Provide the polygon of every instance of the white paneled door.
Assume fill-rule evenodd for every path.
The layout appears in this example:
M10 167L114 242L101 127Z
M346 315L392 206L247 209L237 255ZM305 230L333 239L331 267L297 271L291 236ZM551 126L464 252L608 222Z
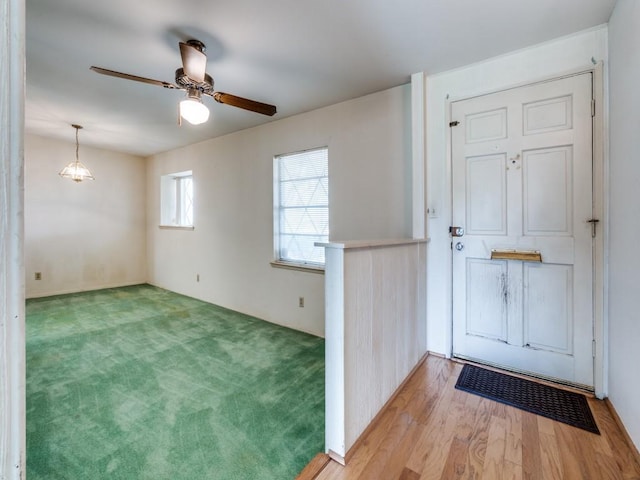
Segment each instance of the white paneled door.
M451 103L452 127L453 225L464 229L461 236L452 236L453 262L453 355L593 388L592 241L596 226L592 220L592 74L586 73Z

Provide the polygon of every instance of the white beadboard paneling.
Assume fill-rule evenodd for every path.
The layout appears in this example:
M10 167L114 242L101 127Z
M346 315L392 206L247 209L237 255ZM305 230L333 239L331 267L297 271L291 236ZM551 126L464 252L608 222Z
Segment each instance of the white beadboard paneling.
M326 424L327 428L326 449L343 458L383 406L426 352L425 297L425 252L426 240L405 240L394 242L353 242L324 244L327 252L326 279L326 341L327 401ZM330 376L344 379L343 385Z
M345 289L345 331L345 393L346 443L347 447L353 443L351 423L361 423L362 419L372 415L372 404L366 401L359 403L349 401L349 399L360 398L369 386L369 380L374 373L373 364L370 354L373 348L372 337L372 331L376 326L375 320L370 313L370 309L375 299L372 288L373 276L370 250L356 250L345 255L344 281ZM375 396L377 392L369 390L368 395Z

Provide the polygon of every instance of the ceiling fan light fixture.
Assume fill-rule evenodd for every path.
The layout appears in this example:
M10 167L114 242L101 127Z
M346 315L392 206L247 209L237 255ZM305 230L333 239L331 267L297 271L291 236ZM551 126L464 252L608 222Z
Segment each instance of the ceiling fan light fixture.
M95 178L91 173L88 168L83 165L79 160L78 151L79 153L78 131L84 127L75 124L71 126L76 129L76 159L70 163L59 172L59 175L64 178L68 178L76 182L80 182L84 180L94 180Z
M193 89L188 91L187 98L180 102L180 116L193 125L201 124L207 121L209 117L209 109L201 102L201 93L197 90Z

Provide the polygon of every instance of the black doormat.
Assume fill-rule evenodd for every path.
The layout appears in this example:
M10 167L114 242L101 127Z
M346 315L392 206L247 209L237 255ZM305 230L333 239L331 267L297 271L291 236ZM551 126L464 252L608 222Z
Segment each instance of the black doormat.
M585 396L581 394L556 388L524 379L484 369L473 365L465 364L458 379L455 388L524 410L539 415L583 429L593 433L600 434Z

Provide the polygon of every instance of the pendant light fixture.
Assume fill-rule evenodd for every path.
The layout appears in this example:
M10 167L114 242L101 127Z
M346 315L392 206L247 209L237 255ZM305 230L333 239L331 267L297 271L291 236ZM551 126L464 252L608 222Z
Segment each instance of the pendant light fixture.
M64 178L68 178L76 182L80 182L84 180L94 180L94 177L91 173L79 160L79 146L78 135L79 129L83 128L82 126L75 124L70 125L76 129L76 159L70 163L63 169L59 173L60 176Z

